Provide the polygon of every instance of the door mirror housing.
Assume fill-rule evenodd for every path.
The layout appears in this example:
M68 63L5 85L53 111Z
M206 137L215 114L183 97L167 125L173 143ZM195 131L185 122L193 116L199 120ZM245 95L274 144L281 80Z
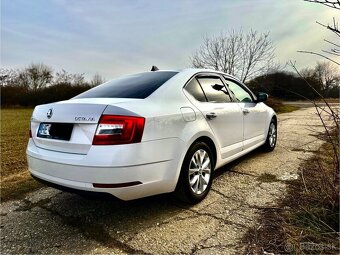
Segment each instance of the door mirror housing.
M257 99L256 101L257 103L266 101L268 98L268 94L261 92L260 92L256 95Z

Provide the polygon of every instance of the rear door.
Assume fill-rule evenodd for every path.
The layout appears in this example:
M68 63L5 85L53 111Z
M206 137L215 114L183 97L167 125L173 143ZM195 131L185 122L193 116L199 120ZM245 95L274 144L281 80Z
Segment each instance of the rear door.
M238 105L231 104L231 99L219 75L218 74L207 74L201 74L193 78L187 85L185 89L197 99L193 102L205 117L220 145L222 156L224 158L234 155L242 150L243 130L243 119L242 112ZM224 87L220 90L214 88L216 84Z

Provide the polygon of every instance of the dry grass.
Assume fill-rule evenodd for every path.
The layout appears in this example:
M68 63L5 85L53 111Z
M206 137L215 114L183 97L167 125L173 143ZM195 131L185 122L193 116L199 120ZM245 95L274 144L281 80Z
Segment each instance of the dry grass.
M339 124L340 120L338 108L330 105L330 100L326 99L305 80L306 83L320 98L319 102L311 101L313 104L324 129L324 134L316 133L315 136L325 141L319 151L300 168L300 178L296 180L287 182L287 194L285 198L279 202L277 207L273 207L263 210L258 226L248 231L243 240L248 243L247 254L262 254L266 252L282 254L284 253L295 254L340 254L339 231L339 201L340 183L339 128ZM298 71L293 63L290 62L293 68L301 78L303 78Z
M299 107L293 105L283 104L281 100L275 98L269 97L267 101L264 103L274 109L277 114L284 113L286 113L294 111L299 109Z
M32 113L32 109L2 109L1 112L1 201L5 201L14 198L22 197L26 193L42 186L32 179L29 174L27 169L26 154L26 148L28 140L29 130L29 121Z
M259 225L249 231L244 240L249 244L247 253L252 254L262 254L264 251L282 254L286 253L295 254L338 254L340 250L339 247L339 204L335 202L332 196L335 188L338 200L339 188L339 183L334 184L332 181L334 174L333 157L331 151L332 149L330 143L325 143L317 154L310 160L306 161L304 165L300 168L300 179L287 182L288 186L287 196L278 204L277 208L269 208L263 210L259 221Z

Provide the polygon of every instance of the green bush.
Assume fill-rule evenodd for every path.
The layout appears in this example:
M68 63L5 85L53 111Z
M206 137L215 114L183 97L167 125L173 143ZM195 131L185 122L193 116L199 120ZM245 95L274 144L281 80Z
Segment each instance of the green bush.
M287 72L276 72L274 73L268 74L257 77L247 83L248 86L255 92L259 92L259 91L267 93L271 96L277 98L287 100L300 100L305 98L312 99L317 98L317 93L313 89L313 88L320 91L319 85L316 81L312 80L307 81L314 86L311 88L303 78L297 76Z

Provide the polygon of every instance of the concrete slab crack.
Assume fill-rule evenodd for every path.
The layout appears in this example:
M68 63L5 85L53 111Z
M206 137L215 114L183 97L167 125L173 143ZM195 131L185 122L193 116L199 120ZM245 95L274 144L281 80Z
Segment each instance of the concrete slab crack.
M111 248L115 248L120 250L123 252L130 254L150 254L140 249L135 249L127 244L116 239L111 236L105 229L103 225L99 224L92 224L80 217L69 216L63 215L56 211L48 207L41 205L40 207L48 211L53 215L58 216L62 220L64 224L75 228L87 238L98 242L106 247Z

